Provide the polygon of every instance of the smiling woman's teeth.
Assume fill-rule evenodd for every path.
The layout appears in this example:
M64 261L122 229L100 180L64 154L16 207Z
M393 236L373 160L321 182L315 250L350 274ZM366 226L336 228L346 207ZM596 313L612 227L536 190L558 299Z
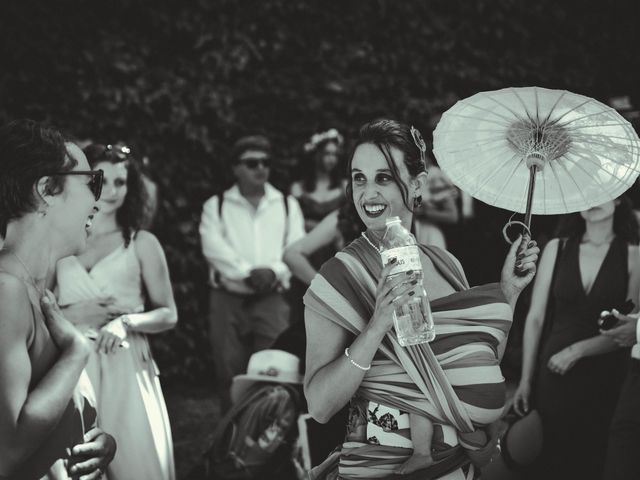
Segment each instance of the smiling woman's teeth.
M383 205L365 205L364 208L368 213L378 213L384 210L385 206Z

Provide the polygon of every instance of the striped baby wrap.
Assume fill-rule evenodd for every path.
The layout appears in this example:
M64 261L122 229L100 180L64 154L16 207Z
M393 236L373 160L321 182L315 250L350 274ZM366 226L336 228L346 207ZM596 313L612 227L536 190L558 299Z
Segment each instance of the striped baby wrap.
M506 340L512 319L512 311L497 283L469 289L466 278L446 252L434 247L421 246L422 250L431 260L438 271L455 289L455 293L431 302L437 338L429 344L400 347L393 328L385 337L355 396L370 401L427 417L435 424L433 441L435 465L430 468L430 475L443 475L469 463L470 458L480 461L488 440L481 427L499 419L505 403L505 384L499 366L498 349ZM382 268L379 254L362 239L357 239L323 266L304 296L306 321L320 318L334 322L356 336L362 331L373 314L375 303L375 292ZM368 445L363 437L360 442L345 442L339 455L335 455L313 472L310 478L385 478L410 455L410 449L380 445ZM439 425L450 425L457 431L460 446L446 445ZM331 473L338 466L339 476Z

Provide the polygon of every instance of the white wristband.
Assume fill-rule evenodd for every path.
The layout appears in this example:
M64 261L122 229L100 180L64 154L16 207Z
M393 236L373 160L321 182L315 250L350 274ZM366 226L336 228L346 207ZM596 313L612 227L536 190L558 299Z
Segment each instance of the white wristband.
M367 371L371 369L371 364L366 367L364 367L359 364L353 360L350 356L349 352L349 348L347 347L344 352L345 356L349 359L350 363L359 369L363 371Z

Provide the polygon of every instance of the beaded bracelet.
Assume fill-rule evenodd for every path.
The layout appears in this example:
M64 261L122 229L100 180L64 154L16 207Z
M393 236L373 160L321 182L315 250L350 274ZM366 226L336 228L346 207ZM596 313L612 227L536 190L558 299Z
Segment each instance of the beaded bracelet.
M349 359L350 363L356 367L361 370L366 371L370 370L371 366L371 363L369 366L365 367L362 366L353 360L350 356L349 352L349 348L347 347L344 352L345 356Z

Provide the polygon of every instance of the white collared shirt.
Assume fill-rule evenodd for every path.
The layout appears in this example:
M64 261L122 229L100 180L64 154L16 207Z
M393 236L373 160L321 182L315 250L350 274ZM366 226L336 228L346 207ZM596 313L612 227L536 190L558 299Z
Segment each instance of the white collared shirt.
M224 192L224 199L222 209L222 218L219 217L219 198L216 194L205 202L199 229L203 253L209 264L212 280L217 272L221 286L230 291L245 294L254 293L243 281L254 268L271 268L283 289L288 287L291 273L282 260L284 248L304 236L304 219L298 203L292 196L287 197L288 207L288 215L285 210L283 194L268 183L265 186L265 194L259 202L257 209L241 194L237 185Z

